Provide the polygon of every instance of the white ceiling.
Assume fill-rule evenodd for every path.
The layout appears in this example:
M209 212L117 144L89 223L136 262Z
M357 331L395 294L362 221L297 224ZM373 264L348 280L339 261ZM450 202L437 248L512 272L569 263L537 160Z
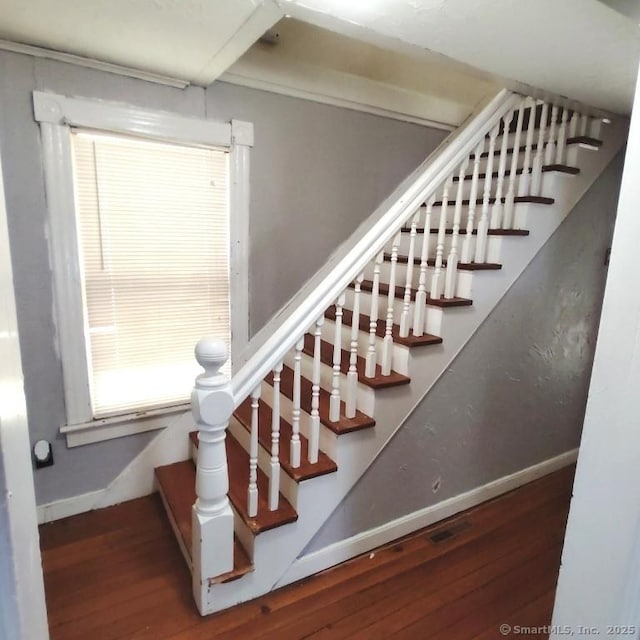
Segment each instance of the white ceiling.
M0 0L0 39L32 45L207 85L231 64L283 15L274 0Z
M385 38L390 46L411 45L437 52L507 80L518 81L604 109L624 113L630 112L640 51L640 31L637 22L594 0L350 0L283 0L282 5L295 17L381 44L380 38ZM636 3L624 1L627 9Z
M0 38L69 53L207 85L229 67L257 38L286 12L298 18L381 47L415 55L428 49L508 82L516 81L611 111L626 113L630 111L640 50L640 31L636 21L622 14L637 16L637 0L379 0L117 0L0 0ZM604 4L615 6L621 13Z

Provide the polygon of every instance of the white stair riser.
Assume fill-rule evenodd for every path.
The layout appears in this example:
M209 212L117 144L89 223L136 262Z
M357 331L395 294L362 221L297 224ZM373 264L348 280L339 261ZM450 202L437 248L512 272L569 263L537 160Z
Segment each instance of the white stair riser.
M403 256L408 256L411 243L411 235L403 232L400 237L400 243L398 246L398 255ZM437 233L429 233L428 247L429 247L427 258L432 259L436 257L436 249L438 245L438 234ZM424 235L420 233L417 234L414 249L414 258L419 260L422 255L422 246ZM451 250L453 235L447 234L444 240L444 256L448 255ZM458 255L461 255L463 246L467 237L467 234L458 234ZM475 250L476 242L476 236L472 234L470 244L472 256ZM384 253L391 253L391 247L387 247ZM463 230L467 227L461 224L460 229Z
M375 406L375 390L359 382L357 384L357 396L356 405L359 410L368 415L373 415ZM320 372L321 380L321 387L326 391L331 392L333 385L333 367L321 362ZM302 354L301 365L301 375L309 380L313 380L313 357L306 354ZM339 378L340 382L340 387L341 399L345 401L347 390L347 382L346 375L341 373ZM293 369L293 353L285 359L285 363ZM348 348L348 343L344 341L343 335L343 348Z
M474 271L465 271L459 270L456 275L456 295L460 297L472 298L472 290ZM408 264L397 263L396 268L396 288L404 291L406 282ZM390 276L391 262L386 260L381 264L380 273L380 281L386 283L390 280ZM413 264L412 283L412 287L417 289L419 282L419 277L420 267ZM436 267L428 267L426 287L428 292L431 287L431 279ZM373 275L373 268L368 266L365 272L365 278L372 279ZM368 311L368 307L365 303L364 308Z
M580 155L582 153L596 152L598 150L583 144L571 144L566 145L561 164L568 166L577 167L581 166ZM488 158L480 158L479 169L479 173L487 172ZM520 151L518 155L517 169L522 169L524 166L525 151ZM492 173L499 171L499 155L495 155L493 162ZM507 154L506 171L511 171L512 154ZM473 161L470 161L467 170L467 174L471 175L473 171ZM510 176L505 176L504 187L504 192L506 192ZM492 190L495 191L497 177L492 176ZM450 198L455 196L456 183L455 182L453 188L450 192ZM500 138L497 139L496 149L500 150ZM536 153L534 149L531 154L531 165ZM479 187L479 197L482 197L482 187ZM557 164L554 156L553 161L549 164ZM524 146L524 141L521 137L521 146ZM543 156L543 165L546 164ZM534 138L535 144L538 138Z
M432 207L431 224L431 228L435 230L439 228L442 207L439 205ZM448 204L446 214L446 227L452 229L455 215L455 204ZM469 211L469 205L461 205L460 229L466 229ZM476 204L474 218L473 228L477 228L482 211L482 204ZM421 244L416 241L416 253L419 255ZM423 228L424 217L421 217L419 228ZM489 205L488 215L490 219L491 211L491 205ZM450 194L449 202L452 203L452 197ZM410 223L404 226L410 229ZM422 238L421 233L415 237ZM454 193L453 199L456 198Z
M430 305L425 305L425 311L426 325L436 328L441 326L443 312L442 308ZM404 307L404 303L403 299L393 298L394 314L394 323L399 324ZM378 296L378 304L379 318L386 318L388 303L388 296ZM361 292L361 304L369 311L372 299L372 294L368 292ZM355 290L349 290L346 295L346 307L350 309L353 307L353 301L355 294ZM413 300L410 305L410 317L412 326L414 307ZM428 332L439 336L439 330L436 332ZM397 290L404 292L404 286ZM424 326L422 330L426 330Z
M476 200L482 201L484 197L485 183L485 178L479 177L476 192ZM462 200L470 198L472 186L472 181L470 178L463 181L462 196ZM489 197L495 197L497 192L498 183L498 179L496 175L492 175L489 194ZM449 192L449 201L456 201L458 192L458 182L454 181ZM510 175L505 175L503 182L502 196L505 195L509 187ZM518 193L519 183L521 174L517 174L516 181L514 187L516 195ZM467 171L467 176L473 176L473 167L471 164ZM524 161L521 158L519 169L522 169ZM493 173L497 172L497 167L494 161ZM481 203L477 203L477 209L481 209ZM486 167L478 172L481 175Z
M487 235L487 251L486 262L493 262L500 263L500 249L502 245L502 236L494 235ZM435 259L438 240L438 233L431 233L429 239L429 250L428 259ZM401 248L397 255L402 255L407 256L409 252L409 239L404 237L410 235L403 233L400 238ZM448 256L451 249L451 235L445 235L444 257ZM373 263L369 263L365 270L365 278L369 280L373 280ZM466 235L460 235L458 238L458 256L462 256L462 251ZM470 245L472 258L475 254L477 235L472 235ZM415 258L420 258L422 249L422 234L419 234L420 242L419 251L415 251ZM388 282L389 272L387 267L385 275L380 282ZM405 265L398 263L397 269L403 268L407 269ZM382 264L381 269L385 264L390 266L390 262L385 260ZM391 253L391 247L387 247L384 252ZM519 204L516 209L524 207L524 204ZM419 264L415 268L420 269ZM404 276L406 279L406 270Z
M297 508L298 496L297 491L298 485L281 467L280 472L280 492L291 504L295 508ZM250 432L233 417L229 424L229 431L248 453L250 450ZM258 466L268 477L270 473L270 452L258 445ZM289 442L279 442L279 447L289 446Z
M439 229L442 207L439 205L433 207L433 211L431 219L431 229L435 230ZM446 217L445 226L448 230L453 228L455 213L455 204L449 204L445 213ZM468 222L469 211L470 209L469 205L462 205L461 210L460 224L459 225L460 230L466 230ZM472 225L472 229L477 229L482 215L482 204L476 204ZM558 172L550 172L543 174L541 195L548 195L549 191L547 185L549 181L549 176L555 175ZM419 258L422 246L422 234L416 234L415 255ZM491 222L496 204L489 204L487 210L487 220L491 229ZM515 202L514 205L515 210L529 203ZM387 246L386 251L391 252L392 241ZM569 179L574 177L569 174L560 174ZM405 245L407 254L410 240L407 240ZM410 238L410 234L404 231L401 235ZM449 244L451 236L446 239ZM422 228L422 220L420 228Z
M392 357L392 369L400 374L408 375L408 365L409 349L403 345L394 343ZM369 344L369 334L360 330L358 333L358 352L361 357L366 357ZM331 340L335 330L335 326L333 322L329 320L325 320L322 331L324 340ZM376 336L376 349L378 356L377 363L380 364L381 360L383 338ZM342 330L343 334L343 339L349 339L351 328L343 324Z
M512 159L512 154L508 154L505 169L505 175L503 187L503 194L507 191L510 178L510 174ZM479 169L479 173L486 173L489 162L489 157L480 158ZM521 151L518 155L518 161L515 169L524 169L525 152ZM492 166L492 173L494 174L499 171L499 165L500 159L499 155L494 155ZM497 176L492 176L492 189L496 188ZM471 161L467 170L470 175L473 170L473 161ZM478 190L480 199L482 196L484 187L482 183ZM497 143L496 149L500 148ZM515 186L517 191L517 180ZM455 186L453 193L455 196ZM534 157L532 153L532 162Z
M319 448L326 453L334 460L337 453L337 435L321 423L319 433ZM281 394L280 397L280 407L281 417L291 424L293 421L293 402L287 397ZM307 438L309 437L311 416L303 410L300 411L300 432ZM262 384L261 400L265 402L270 406L273 406L273 387L266 382Z

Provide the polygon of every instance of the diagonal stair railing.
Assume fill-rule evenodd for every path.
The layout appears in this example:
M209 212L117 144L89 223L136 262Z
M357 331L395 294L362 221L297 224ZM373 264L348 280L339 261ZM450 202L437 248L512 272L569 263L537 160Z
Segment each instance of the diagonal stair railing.
M271 392L269 485L265 496L269 511L278 509L280 472L280 447L288 447L291 467L319 464L322 342L330 342L332 367L328 405L329 420L357 419L357 377L390 376L393 372L393 341L428 339L425 306L458 297L457 271L460 265L486 263L488 230L518 228L513 206L520 201L537 202L544 165L562 165L567 153L566 138L598 134L599 120L571 109L503 90L448 137L371 215L271 322L250 342L251 353L240 357L245 362L229 382L219 371L228 357L225 345L205 339L198 344L195 355L206 371L198 377L191 401L199 433L196 485L197 500L193 508L193 584L196 601L204 599L211 580L233 571L233 515L227 497L229 484L224 434L233 411L246 401L250 414L249 463L246 500L249 517L258 514L258 439L263 379L269 381ZM292 421L288 442L281 441L280 387L289 389ZM310 405L302 408L303 383L301 361L306 346L312 355ZM405 270L398 269L402 232L409 233L404 249ZM379 276L386 260L388 264L384 287ZM368 292L368 309L363 309L364 289ZM518 167L520 152L524 152L524 166ZM359 373L359 352L365 364ZM300 446L304 431L307 446Z

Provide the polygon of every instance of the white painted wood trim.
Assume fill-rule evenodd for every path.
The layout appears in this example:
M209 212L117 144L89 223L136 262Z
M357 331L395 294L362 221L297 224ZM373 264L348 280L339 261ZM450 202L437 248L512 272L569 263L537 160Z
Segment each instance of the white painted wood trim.
M60 428L60 433L66 435L67 447L72 448L125 436L166 428L174 415L189 411L189 404L183 404L164 408L95 420L81 424L65 425Z
M57 345L62 365L67 423L72 424L85 422L91 418L90 390L87 369L87 358L86 341L82 338L87 334L85 325L80 260L78 249L72 162L68 127L44 121L41 125L44 169L48 211L47 227L53 276Z
M36 509L26 406L13 282L2 169L0 164L0 298L3 302L0 306L0 488L0 550L0 637L45 639L49 638L36 516Z
M52 60L114 74L182 89L190 85L189 81L119 65L41 47L5 40L0 40L0 50L4 50L40 58Z
M230 209L232 213L230 221L230 296L233 303L231 316L232 372L236 373L238 366L235 354L243 353L249 341L249 240L250 196L250 150L253 145L253 127L251 123L233 120L231 124L233 142L229 158L230 168Z
M171 113L144 109L124 104L84 98L71 98L56 94L35 91L33 95L34 115L41 126L46 189L49 215L48 227L54 286L59 355L62 361L67 425L74 425L73 429L61 428L67 435L67 446L77 446L164 427L159 420L130 420L129 426L92 420L86 342L78 337L86 335L80 261L78 250L70 132L70 127L75 126L104 130L188 144L222 147L229 150L230 214L230 276L232 353L237 354L243 351L248 341L248 274L250 149L253 145L253 124L242 121L225 122L186 117ZM88 429L92 424L96 427L91 434Z
M96 505L105 494L105 489L99 490L78 495L37 506L37 518L38 524L42 524L90 511L96 508Z
M249 354L244 354L246 363L232 379L233 392L237 405L242 402L277 363L281 361L306 330L321 315L395 235L400 226L453 171L460 158L470 153L488 129L521 100L521 96L502 90L464 126L454 132L409 176L400 185L333 255L323 268L293 298L282 313L277 315L261 332L265 342L251 340L256 349L249 359Z
M188 117L166 112L150 110L124 104L93 99L69 97L34 90L33 97L35 121L70 126L77 126L130 134L189 144L231 147L231 124L227 122Z
M468 509L519 487L527 483L574 463L577 459L578 449L573 449L564 453L439 503L412 513L298 558L276 584L274 588L278 588L304 578L352 558Z
M276 77L266 77L264 73L250 74L243 68L241 73L232 69L220 75L219 81L319 103L338 107L432 128L448 131L452 131L457 127L453 124L419 116L390 106L390 100L386 97L386 93L394 89L389 85L386 92L376 88L377 83L352 75L353 81L358 81L367 87L374 97L365 101L351 99L336 95L337 91L331 92L326 88L321 88L315 78L313 91L304 86L294 78L289 78L287 83ZM459 120L464 110L460 108L457 115ZM329 71L325 70L323 75L329 75ZM398 94L402 91L397 89Z

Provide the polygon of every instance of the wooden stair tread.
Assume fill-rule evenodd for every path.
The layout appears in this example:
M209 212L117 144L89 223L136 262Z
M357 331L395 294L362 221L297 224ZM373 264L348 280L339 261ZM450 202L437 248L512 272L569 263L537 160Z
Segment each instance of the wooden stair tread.
M421 336L414 336L411 334L406 337L400 337L399 333L400 329L399 325L394 324L392 328L392 338L395 343L410 347L417 347L433 345L442 343L442 338L431 334L426 333ZM368 315L361 313L359 320L359 330L365 333L369 333L370 319ZM386 321L382 319L378 319L376 329L376 335L382 339L385 335ZM344 308L343 315L343 324L351 326L353 321L352 311ZM325 317L331 320L335 320L335 306L330 306L325 313Z
M291 465L289 444L293 431L292 425L281 416L280 423L280 437L279 458L281 466L286 473L297 482L337 471L337 464L321 450L318 455L318 462L314 464L308 461L308 439L300 432L301 452L301 463L298 468ZM258 436L259 444L268 452L271 448L271 439L272 407L260 399L258 409ZM243 426L250 432L251 428L251 397L249 397L235 410L234 415Z
M556 172L568 174L572 175L576 175L580 173L580 169L577 167L559 164L550 164L542 167L542 172Z
M427 299L426 304L445 308L450 307L470 306L474 302L470 299L466 298L456 297L449 299L442 298L438 299L430 298L427 293ZM364 279L361 286L363 291L370 292L373 290L373 281ZM399 299L404 299L405 286L396 286L394 298ZM389 286L387 283L379 282L379 293L383 296L387 296L389 292ZM419 290L411 287L411 300L414 301ZM352 282L349 286L352 288L355 286ZM420 261L416 262L419 266Z
M345 404L341 400L340 419L336 422L329 420L330 392L320 387L319 402L319 417L322 424L338 435L364 429L375 427L375 420L358 410L354 418L348 418L344 415L345 411ZM312 381L301 375L300 382L300 399L301 409L311 415L312 387ZM294 373L292 369L285 365L281 373L280 392L289 399L293 399L293 385ZM264 380L273 385L273 374L271 373Z
M493 154L495 158L495 156L499 156L501 152L501 145L497 144ZM483 151L480 156L480 158L486 158L490 155L488 151ZM526 145L521 145L518 149L519 152L526 152ZM531 150L533 151L537 150L538 146L536 142L531 145ZM509 147L506 152L509 154L513 154L514 150L514 147ZM475 154L470 154L469 159L475 159ZM543 146L544 148L549 143L545 142Z
M560 172L574 175L580 172L580 168L567 165L559 164L551 164L542 166L542 172ZM463 181L471 181L473 178L473 174L466 174ZM486 172L482 172L478 174L478 179L482 180L486 178ZM499 172L497 171L492 171L492 178L499 178ZM523 168L519 168L516 171L517 176L523 174ZM510 177L511 171L509 170L505 170L504 177ZM459 182L459 176L454 176L453 182ZM531 168L528 172L531 173Z
M603 144L603 140L599 139L588 136L576 136L567 139L566 143L567 145L580 144L584 144L590 146L600 148Z
M228 430L225 441L229 472L229 499L244 522L255 536L262 532L297 520L298 516L295 510L285 497L280 494L278 509L271 512L268 507L268 489L269 481L267 476L258 466L257 473L258 497L258 515L252 518L248 516L247 493L249 482L249 455ZM197 432L191 432L189 438L198 447Z
M529 236L530 230L494 228L492 229L488 229L487 234L491 236ZM416 228L416 233L420 234L424 234L425 228L424 227ZM448 227L445 231L445 235L453 235L453 229ZM407 227L403 227L401 230L402 233L410 233L411 229ZM431 228L430 233L435 235L439 232L439 228ZM466 229L459 229L459 235L466 235L467 233ZM472 235L477 235L477 229L473 229Z
M502 265L498 263L465 263L459 262L457 266L458 270L469 271L492 270L498 270L502 269ZM399 263L405 264L408 263L408 257L399 255L397 258ZM432 258L427 261L429 267L435 267L436 260ZM391 254L384 253L384 261L391 261ZM421 258L414 258L414 265L420 266L421 262ZM442 266L446 267L447 263L447 259L443 259ZM438 299L436 299L428 304L438 304ZM466 299L458 299L462 301ZM455 306L462 306L460 305L452 305Z
M524 196L514 196L514 203L532 203L550 205L554 204L555 200L552 198L541 196L526 195ZM469 199L465 199L461 201L463 206L467 206L471 203ZM456 206L456 200L447 200L448 206ZM433 202L434 207L442 206L443 202L442 200ZM476 199L476 206L481 206L483 203L483 198ZM494 204L496 200L495 196L488 199L488 204ZM505 202L505 197L503 197L499 200L503 203Z
M358 355L356 364L359 382L374 389L389 388L389 387L398 386L410 383L410 378L392 370L389 376L382 375L382 371L380 365L376 364L375 376L371 378L365 377L365 370L366 360ZM321 340L320 347L320 354L321 362L329 366L333 366L333 346L329 341ZM304 340L304 347L303 352L308 356L313 357L315 340L313 334L306 334ZM344 375L348 372L350 364L350 352L341 348L341 371Z
M577 136L575 137L567 138L566 143L569 146L575 144L584 144L598 148L602 146L603 142L602 140L586 136ZM486 158L490 155L488 151L483 151L480 156L482 158ZM500 155L500 148L494 149L494 157ZM520 152L526 151L526 145L521 145L518 150ZM507 154L513 154L514 150L513 146L507 149ZM537 150L538 146L535 142L531 147L532 152L533 151ZM470 154L469 158L474 159L476 155ZM545 147L549 143L545 142L543 146Z
M191 460L180 462L155 468L155 473L166 507L170 510L172 519L178 529L181 540L190 557L192 556L192 507L196 500L195 486L196 478L196 472L195 467ZM253 566L247 554L238 539L234 535L234 569L219 576L209 578L210 584L228 582L237 579L253 570Z
M249 482L249 455L231 433L227 433L226 446L229 470L229 498L245 523L253 533L257 535L262 532L297 520L298 516L295 510L282 494L280 494L278 509L270 511L268 507L268 493L269 481L267 476L258 466L257 473L258 497L258 514L253 518L248 516L247 493Z

